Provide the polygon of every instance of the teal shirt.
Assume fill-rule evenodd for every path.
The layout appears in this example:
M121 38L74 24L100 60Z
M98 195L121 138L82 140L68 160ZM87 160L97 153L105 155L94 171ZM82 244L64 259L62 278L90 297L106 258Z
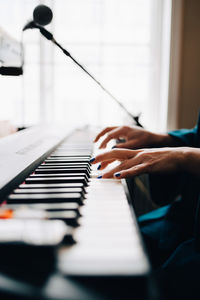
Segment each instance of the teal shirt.
M168 134L176 139L178 139L184 147L185 146L194 147L199 148L200 146L200 113L199 116L197 124L194 128L190 129L182 129L168 132Z
M185 240L195 237L200 250L200 182L199 178L196 178L189 174L182 174L158 175L154 174L149 176L151 193L153 201L162 206L162 207L144 215L139 217L138 221L142 229L142 232L153 238L156 236L156 232L159 232L159 247L165 249L167 244L169 248L174 245L176 246ZM180 146L184 146L200 148L200 115L196 126L191 129L184 129L168 132L168 134L180 142ZM177 195L181 195L178 200L174 201ZM163 205L167 203L171 203L164 206Z

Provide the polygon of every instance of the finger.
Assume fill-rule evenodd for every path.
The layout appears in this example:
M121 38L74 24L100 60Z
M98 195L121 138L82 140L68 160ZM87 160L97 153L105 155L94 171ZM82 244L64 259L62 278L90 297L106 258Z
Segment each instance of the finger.
M114 173L114 177L118 179L119 179L135 176L143 174L148 172L148 165L146 164L141 164L137 165L131 168L120 171L121 172Z
M117 127L108 127L106 128L99 133L96 137L94 141L95 142L97 142L100 138L101 137L107 133L108 132L116 128Z
M107 145L110 140L114 138L114 136L110 134L109 134L100 145L99 148L99 149L103 149L106 148Z
M96 169L101 170L102 170L106 168L110 163L114 162L114 160L111 160L103 162L98 166L98 168Z
M120 165L118 166L117 166L114 168L110 170L102 175L102 178L113 178L115 173L121 172L120 171L124 168Z
M121 135L123 132L123 127L116 127L116 128L109 132L107 136L103 141L99 147L100 149L105 148L110 140L114 139L118 139Z
M97 162L102 162L112 160L125 160L133 157L137 155L140 150L135 150L119 149L115 149L98 155L90 160L91 163L94 164L99 163Z
M134 163L132 159L128 159L128 160L123 161L118 165L112 169L108 171L101 176L104 178L113 178L113 177L115 178L114 174L118 173L124 170L128 169L132 167Z
M127 141L129 142L120 143L115 145L114 148L120 148L133 149L138 147L138 145L139 145L137 141Z
M133 148L134 142L132 141L127 141L129 142L119 143L114 146L116 148L124 148L129 149Z

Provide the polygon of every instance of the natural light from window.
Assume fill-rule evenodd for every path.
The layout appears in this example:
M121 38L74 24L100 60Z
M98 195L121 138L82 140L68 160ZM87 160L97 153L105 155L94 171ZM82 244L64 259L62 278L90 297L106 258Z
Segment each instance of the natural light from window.
M166 10L165 1L157 0L52 0L45 1L28 0L1 0L0 4L1 26L14 37L20 39L22 26L31 18L34 7L40 3L48 5L52 8L54 15L53 21L47 28L53 32L56 39L124 104L131 113L135 115L141 112L141 121L146 127L158 130L166 125L161 116L165 117L167 103L163 101L163 84L167 85L167 80L163 83L162 79L163 73L163 47L167 47L163 43L163 27ZM22 78L0 77L2 108L0 112L0 119L10 119L18 126L28 126L42 122L59 122L72 125L83 125L87 124L104 126L110 124L122 124L130 121L115 103L84 73L57 49L42 37L37 30L29 30L24 33L23 41L25 48L25 61L24 74ZM170 22L164 25L167 26L169 33ZM167 51L165 63L169 56ZM166 78L167 67L164 68ZM6 18L9 11L10 19Z

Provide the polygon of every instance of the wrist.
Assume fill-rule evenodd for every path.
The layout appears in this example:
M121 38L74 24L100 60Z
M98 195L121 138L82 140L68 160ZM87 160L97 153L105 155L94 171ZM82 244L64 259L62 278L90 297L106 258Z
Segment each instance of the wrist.
M182 168L184 172L186 172L197 175L200 175L200 149L196 148L186 147L181 147L182 149L182 154L183 152L182 159Z
M157 134L159 133L152 133L152 140L154 145L160 147L174 146L174 142L172 137L169 135L165 133L161 134L162 133Z

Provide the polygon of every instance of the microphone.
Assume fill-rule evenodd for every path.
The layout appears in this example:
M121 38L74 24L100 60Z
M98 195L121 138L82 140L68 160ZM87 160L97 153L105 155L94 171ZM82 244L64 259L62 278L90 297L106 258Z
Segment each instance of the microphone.
M36 28L36 25L34 21L32 21L28 22L23 28L23 32L24 31L28 29L31 29Z
M52 33L51 33L42 26L48 25L51 21L53 17L53 15L52 10L48 7L44 5L39 5L34 9L33 14L33 21L29 21L23 28L23 32L24 31L28 29L35 29L33 28L39 29L42 35L47 39L53 42L56 46L60 48L66 56L67 56L77 65L91 78L100 86L102 90L110 96L126 113L131 119L135 121L136 125L140 127L143 127L139 121L139 119L140 115L136 116L132 115L121 102L102 85L85 67L81 64L65 49L56 41Z
M23 28L23 32L24 31L28 29L38 28L38 26L45 26L49 24L52 20L53 16L52 10L47 6L43 5L39 5L34 9L33 14L33 20L28 22Z
M39 5L34 9L33 14L33 18L35 23L38 24L42 26L48 25L52 20L53 16L52 10L48 7L44 5Z

